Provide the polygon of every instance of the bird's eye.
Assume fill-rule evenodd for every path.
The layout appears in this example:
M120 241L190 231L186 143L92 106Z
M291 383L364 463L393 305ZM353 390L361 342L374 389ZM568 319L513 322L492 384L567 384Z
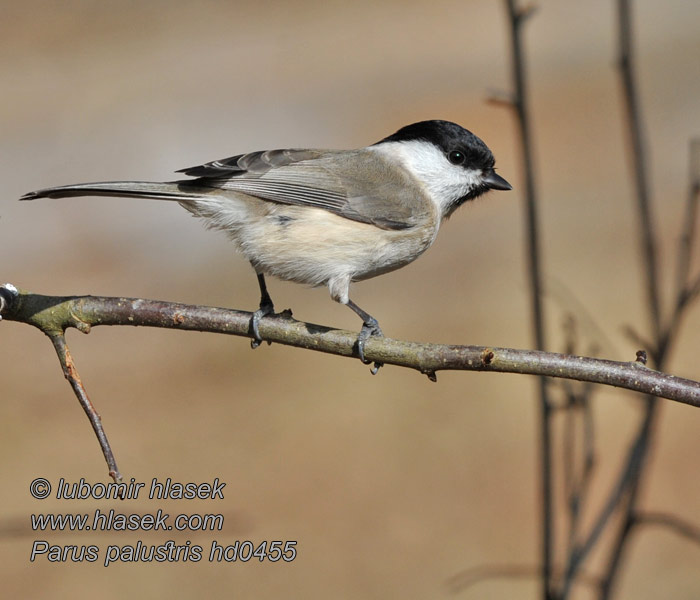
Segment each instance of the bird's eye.
M451 163L455 165L460 165L464 163L466 157L462 152L456 151L452 151L448 154L448 158Z

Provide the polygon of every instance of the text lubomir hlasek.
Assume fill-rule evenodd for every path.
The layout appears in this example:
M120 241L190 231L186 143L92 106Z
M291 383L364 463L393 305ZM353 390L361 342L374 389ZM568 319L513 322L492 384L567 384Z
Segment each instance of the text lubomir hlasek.
M78 482L70 483L61 478L57 486L56 499L137 499L144 490L147 484L143 482L138 482L133 478L127 483L88 483L82 477ZM196 499L207 500L224 499L223 488L227 485L216 477L212 483L184 483L174 482L169 478L162 482L154 477L148 490L148 498L160 500L170 499L175 500L191 500Z

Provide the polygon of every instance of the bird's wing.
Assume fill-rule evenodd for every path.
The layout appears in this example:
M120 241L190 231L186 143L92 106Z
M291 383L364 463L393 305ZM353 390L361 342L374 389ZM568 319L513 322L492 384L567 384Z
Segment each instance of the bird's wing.
M259 176L273 169L309 160L317 159L327 153L328 151L292 149L283 149L281 150L258 151L246 154L242 154L192 167L179 170L178 172L189 176L201 178L217 178L238 176L246 174Z
M183 186L209 187L239 192L271 202L320 208L349 219L374 225L383 229L406 229L418 224L424 219L428 209L425 198L406 172L390 165L380 155L366 149L355 151L331 151L286 149L244 154L178 171L197 179L179 182Z

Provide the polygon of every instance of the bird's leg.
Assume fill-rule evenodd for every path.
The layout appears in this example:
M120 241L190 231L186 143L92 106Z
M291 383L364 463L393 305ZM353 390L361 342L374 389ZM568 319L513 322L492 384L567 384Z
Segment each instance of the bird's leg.
M251 341L251 348L255 349L263 342L259 330L259 323L261 318L274 313L274 305L267 289L264 274L260 273L257 273L257 277L261 293L260 308L254 312L251 321L250 326L254 337Z
M358 338L357 345L358 355L361 361L365 364L369 364L373 362L366 359L364 353L365 342L372 336L377 336L384 337L377 320L359 307L353 301L348 299L347 306L351 308L363 321L363 325ZM376 374L383 363L374 361L374 365L371 369L372 374Z

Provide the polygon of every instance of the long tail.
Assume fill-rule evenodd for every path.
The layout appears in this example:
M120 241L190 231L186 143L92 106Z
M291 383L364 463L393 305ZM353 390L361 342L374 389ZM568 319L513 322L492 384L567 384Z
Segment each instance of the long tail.
M40 198L54 198L88 196L114 196L144 198L177 201L201 199L206 192L194 186L187 186L188 181L163 182L147 182L122 181L118 182L102 182L78 184L48 188L27 193L20 200L32 200Z

